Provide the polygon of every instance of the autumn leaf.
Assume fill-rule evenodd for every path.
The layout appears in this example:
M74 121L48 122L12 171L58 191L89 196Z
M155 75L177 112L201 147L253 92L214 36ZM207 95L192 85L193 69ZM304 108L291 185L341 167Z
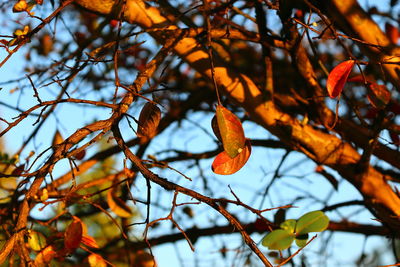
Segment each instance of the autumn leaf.
M113 190L109 190L107 193L107 202L110 208L114 213L120 217L124 218L128 218L132 216L132 212L130 208L126 204L125 202L124 202L114 194Z
M243 128L239 118L230 111L221 105L216 106L216 116L218 125L219 133L220 133L225 153L231 158L234 158L242 151L245 146L245 142L246 140L244 134Z
M385 31L386 35L390 41L394 44L396 44L398 40L399 36L399 32L397 28L398 27L396 27L389 23L385 23Z
M222 175L229 175L234 173L238 171L245 165L251 154L251 144L249 140L247 140L246 139L245 146L242 150L236 157L232 158L224 151L217 155L212 164L212 169L214 173Z
M150 139L156 135L158 125L160 121L161 117L161 112L159 108L154 104L149 102L147 102L142 109L140 114L139 116L137 133L138 137L146 137Z
M103 258L98 254L93 253L88 256L89 267L106 267L107 265L107 264Z
M391 98L391 94L389 90L387 89L385 85L379 85L375 83L371 83L373 84L369 84L367 97L369 101L374 108L381 109L385 108L388 103L389 103Z
M348 60L341 63L334 68L330 73L327 80L327 89L328 93L331 98L335 98L340 95L346 82L349 75L356 61L352 60Z
M93 237L87 235L83 235L81 241L82 244L87 246L90 247L95 248L99 248L99 246L96 241Z
M222 142L222 138L219 130L217 119L215 115L214 115L211 122L212 129L214 133L214 134L220 142Z
M73 215L73 220L66 230L65 233L64 245L67 250L71 252L78 248L81 242L82 238L83 229L81 220Z
M51 245L49 246L48 246L38 253L34 261L33 266L49 266L50 263L53 258L57 256L57 253L52 245Z

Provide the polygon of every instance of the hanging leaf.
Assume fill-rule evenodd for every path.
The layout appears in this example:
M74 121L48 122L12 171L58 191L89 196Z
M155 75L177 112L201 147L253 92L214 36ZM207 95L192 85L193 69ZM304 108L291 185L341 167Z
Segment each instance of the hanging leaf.
M245 138L243 128L239 118L230 111L224 107L219 104L216 108L216 115L219 131L222 141L225 152L232 158L236 157L243 149L245 146L246 139Z
M138 137L144 137L150 139L156 135L158 125L160 121L161 117L161 111L155 104L148 102L147 102L142 109L139 117L137 133Z
M78 248L81 242L82 238L83 229L82 227L82 223L80 219L74 216L73 215L73 220L66 230L65 233L64 245L66 249L70 252L71 252Z
M309 236L308 234L306 234L302 235L296 236L295 241L297 246L302 247L304 247L307 243Z
M385 85L379 85L375 83L371 83L373 84L369 84L367 97L372 106L378 109L382 109L386 107L386 106L390 101L391 97L391 93L390 92L386 87Z
M93 253L88 256L89 267L106 267L107 265L107 264L103 258L98 254Z
M283 250L289 248L295 238L295 234L294 234L282 229L278 229L271 232L264 237L262 241L262 245L269 248L269 249L278 250Z
M399 33L398 28L387 22L385 24L385 31L386 35L390 41L394 44L398 44L397 43L399 37Z
M328 93L331 98L335 98L339 96L341 93L349 75L356 61L352 60L348 60L341 63L334 68L330 73L327 80L327 89Z
M232 158L228 155L226 151L224 151L217 155L212 164L212 169L214 173L222 175L229 175L234 173L240 170L246 163L251 154L251 145L249 140L246 140L245 146L242 150L236 157Z
M296 229L295 231L297 236L298 236L312 232L319 232L323 231L328 227L329 223L329 218L321 211L313 211L305 214L299 218L296 225Z
M132 216L132 212L130 208L126 205L126 203L116 196L114 194L113 190L109 190L107 193L107 202L110 208L114 213L120 217L127 218L131 217Z

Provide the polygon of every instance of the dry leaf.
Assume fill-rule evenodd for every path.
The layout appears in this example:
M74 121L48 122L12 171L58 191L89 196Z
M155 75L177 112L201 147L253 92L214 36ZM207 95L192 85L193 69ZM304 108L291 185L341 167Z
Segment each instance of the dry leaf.
M138 126L137 133L138 137L146 137L150 139L155 136L157 132L157 128L161 118L161 112L159 108L155 105L153 103L147 102L141 111L138 122Z
M230 111L224 107L219 104L216 108L216 116L218 125L219 133L220 133L225 153L231 158L234 158L242 151L245 146L246 139L245 138L243 128L241 123L238 117Z
M331 98L335 98L340 95L351 71L354 66L355 62L354 60L349 60L341 63L334 68L330 73L327 80L327 89L328 93Z
M224 151L217 155L212 164L212 169L214 173L222 175L229 175L234 173L238 171L245 165L251 154L251 144L249 140L247 140L246 139L245 146L239 154L234 158L232 158Z

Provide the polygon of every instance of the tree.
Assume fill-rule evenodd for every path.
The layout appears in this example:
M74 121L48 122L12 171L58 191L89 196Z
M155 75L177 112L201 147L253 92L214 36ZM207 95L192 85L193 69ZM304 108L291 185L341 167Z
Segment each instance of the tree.
M1 3L3 20L1 69L24 57L25 74L19 79L3 79L2 104L12 114L3 117L1 134L21 146L2 152L1 204L2 238L0 263L46 265L87 263L91 266L114 264L124 266L155 266L152 250L156 245L184 240L193 251L198 238L228 234L242 237L243 244L236 243L240 257L230 255L228 259L240 266L253 264L272 266L272 259L304 265L313 257L323 260L326 255L307 255L308 245L322 239L328 241L339 231L388 237L395 257L399 230L400 198L396 187L400 177L399 128L399 72L397 16L379 6L363 7L355 0L242 1L238 0L169 1L115 0L101 1L71 0L59 1L19 1ZM284 249L279 256L260 245L263 236L275 229L286 227L295 224L297 243L305 249ZM313 239L307 233L326 229L304 226L321 213L314 210L324 210L331 219L327 231ZM245 194L240 186L229 185L230 174L247 173L245 180L252 189ZM360 195L347 200L342 184L354 186ZM216 241L214 249L224 255L234 249L229 245ZM323 179L324 190L310 189L309 179ZM369 258L363 252L356 264L380 264L368 262ZM350 207L352 217L341 216L342 209ZM296 218L292 215L297 206L301 211ZM270 152L274 161L264 161ZM397 6L397 1L391 1L391 7ZM283 195L273 194L279 188ZM269 242L262 242L266 246L273 249Z

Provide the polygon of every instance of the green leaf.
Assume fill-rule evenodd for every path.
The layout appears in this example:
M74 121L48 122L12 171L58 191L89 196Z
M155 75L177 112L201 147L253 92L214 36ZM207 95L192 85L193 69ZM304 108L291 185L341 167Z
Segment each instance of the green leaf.
M309 233L310 232L320 232L324 230L328 227L329 223L329 218L321 211L313 211L308 213L307 213L300 217L297 222L296 227L296 233L298 236Z
M294 232L296 225L296 220L292 219L289 219L285 221L280 224L280 228L281 228L291 233L295 233Z
M269 248L270 249L279 250L283 250L289 248L292 243L295 237L295 235L294 234L282 229L278 229L273 231L269 233L264 237L262 241L262 245Z
M302 234L304 235L300 235L295 238L296 245L299 247L304 247L307 243L309 236L308 234Z

